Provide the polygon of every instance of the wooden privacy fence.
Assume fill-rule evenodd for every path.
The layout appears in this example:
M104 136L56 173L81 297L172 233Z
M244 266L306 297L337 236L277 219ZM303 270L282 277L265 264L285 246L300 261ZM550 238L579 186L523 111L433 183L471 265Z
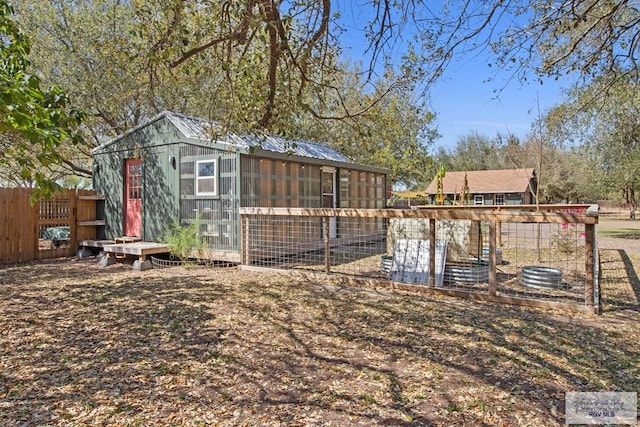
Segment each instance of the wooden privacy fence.
M35 260L69 256L73 256L77 249L78 241L96 239L96 226L105 222L96 220L96 200L104 199L91 190L64 190L54 195L49 199L45 199L31 203L32 189L26 188L0 188L0 264L9 264L26 262Z
M417 209L364 209L242 208L242 264L247 269L275 268L306 274L328 273L349 281L380 284L408 290L439 293L510 304L573 310L592 313L598 311L597 260L595 229L598 219L597 212L587 214L587 205L546 205L541 207L519 205L516 210L503 207L433 207Z

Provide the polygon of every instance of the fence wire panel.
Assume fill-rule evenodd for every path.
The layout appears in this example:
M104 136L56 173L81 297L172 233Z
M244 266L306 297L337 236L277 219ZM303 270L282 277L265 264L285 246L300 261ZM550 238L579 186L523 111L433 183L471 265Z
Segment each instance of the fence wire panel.
M485 294L501 297L585 305L592 305L587 299L592 285L595 257L587 260L596 243L586 241L585 224L576 221L583 220L593 224L593 218L565 216L572 222L564 223L565 217L558 213L515 214L460 212L397 212L381 210L355 210L349 213L336 212L336 216L315 216L276 214L244 215L243 246L245 264L272 268L297 269L343 274L363 278L382 279L440 289Z
M508 295L529 298L583 302L585 298L587 279L585 228L583 224L514 223L503 223L501 227L501 262L497 265L498 283L498 292Z
M290 216L254 216L248 221L246 255L246 264L257 266L324 271L329 267L330 272L378 278L387 277L381 270L381 255L386 254L385 220L378 218L367 218L363 219L310 217ZM325 248L329 247L328 258ZM324 237L328 235L328 243Z
M436 239L448 242L444 271L443 287L449 289L464 290L485 293L489 290L488 282L489 278L488 243L488 234L480 221L459 220L436 220Z

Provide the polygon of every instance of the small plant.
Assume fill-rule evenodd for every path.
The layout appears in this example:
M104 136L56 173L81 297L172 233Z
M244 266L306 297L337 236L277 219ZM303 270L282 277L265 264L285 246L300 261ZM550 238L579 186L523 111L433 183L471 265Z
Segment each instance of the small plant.
M200 255L205 246L203 239L199 232L200 226L200 221L198 216L195 221L184 226L178 219L174 219L172 223L167 229L162 240L167 244L172 255L178 258L184 262L188 262L191 257Z
M360 396L360 399L364 402L370 405L373 405L377 403L375 397L369 394L364 394Z
M461 412L465 409L462 406L457 403L453 402L448 404L445 410L449 413L452 413Z
M446 174L446 168L441 164L439 169L436 175L436 192L435 201L437 205L444 205L445 198L443 191L443 180Z
M576 250L576 234L575 225L571 224L563 224L563 228L553 235L551 237L553 247L554 247L561 253L569 255L573 254Z

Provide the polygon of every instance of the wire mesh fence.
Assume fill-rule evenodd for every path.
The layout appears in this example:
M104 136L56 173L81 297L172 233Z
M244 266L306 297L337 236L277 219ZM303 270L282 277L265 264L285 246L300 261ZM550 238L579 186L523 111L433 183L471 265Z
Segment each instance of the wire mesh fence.
M587 249L584 224L556 223L505 223L502 228L502 262L497 266L499 291L505 294L521 297L572 301L578 303L584 302L589 283L587 272L594 267L587 265Z
M431 209L391 210L246 208L242 210L243 237L242 258L246 266L329 273L410 285L420 288L463 295L467 294L510 303L524 303L533 301L535 305L559 304L592 309L597 308L594 292L597 278L595 256L595 226L598 217L564 210L538 212L490 210L486 209Z

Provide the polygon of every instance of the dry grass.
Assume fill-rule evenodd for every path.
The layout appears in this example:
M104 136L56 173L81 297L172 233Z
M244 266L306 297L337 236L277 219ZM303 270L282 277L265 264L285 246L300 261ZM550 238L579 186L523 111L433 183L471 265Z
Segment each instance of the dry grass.
M615 295L604 316L592 317L374 289L352 288L271 274L213 268L171 269L134 272L126 265L99 267L94 260L77 261L66 259L0 269L0 426L42 425L248 425L448 425L563 425L565 391L634 391L640 389L640 368L636 359L640 351L638 311L623 292ZM620 280L608 283L613 290Z

